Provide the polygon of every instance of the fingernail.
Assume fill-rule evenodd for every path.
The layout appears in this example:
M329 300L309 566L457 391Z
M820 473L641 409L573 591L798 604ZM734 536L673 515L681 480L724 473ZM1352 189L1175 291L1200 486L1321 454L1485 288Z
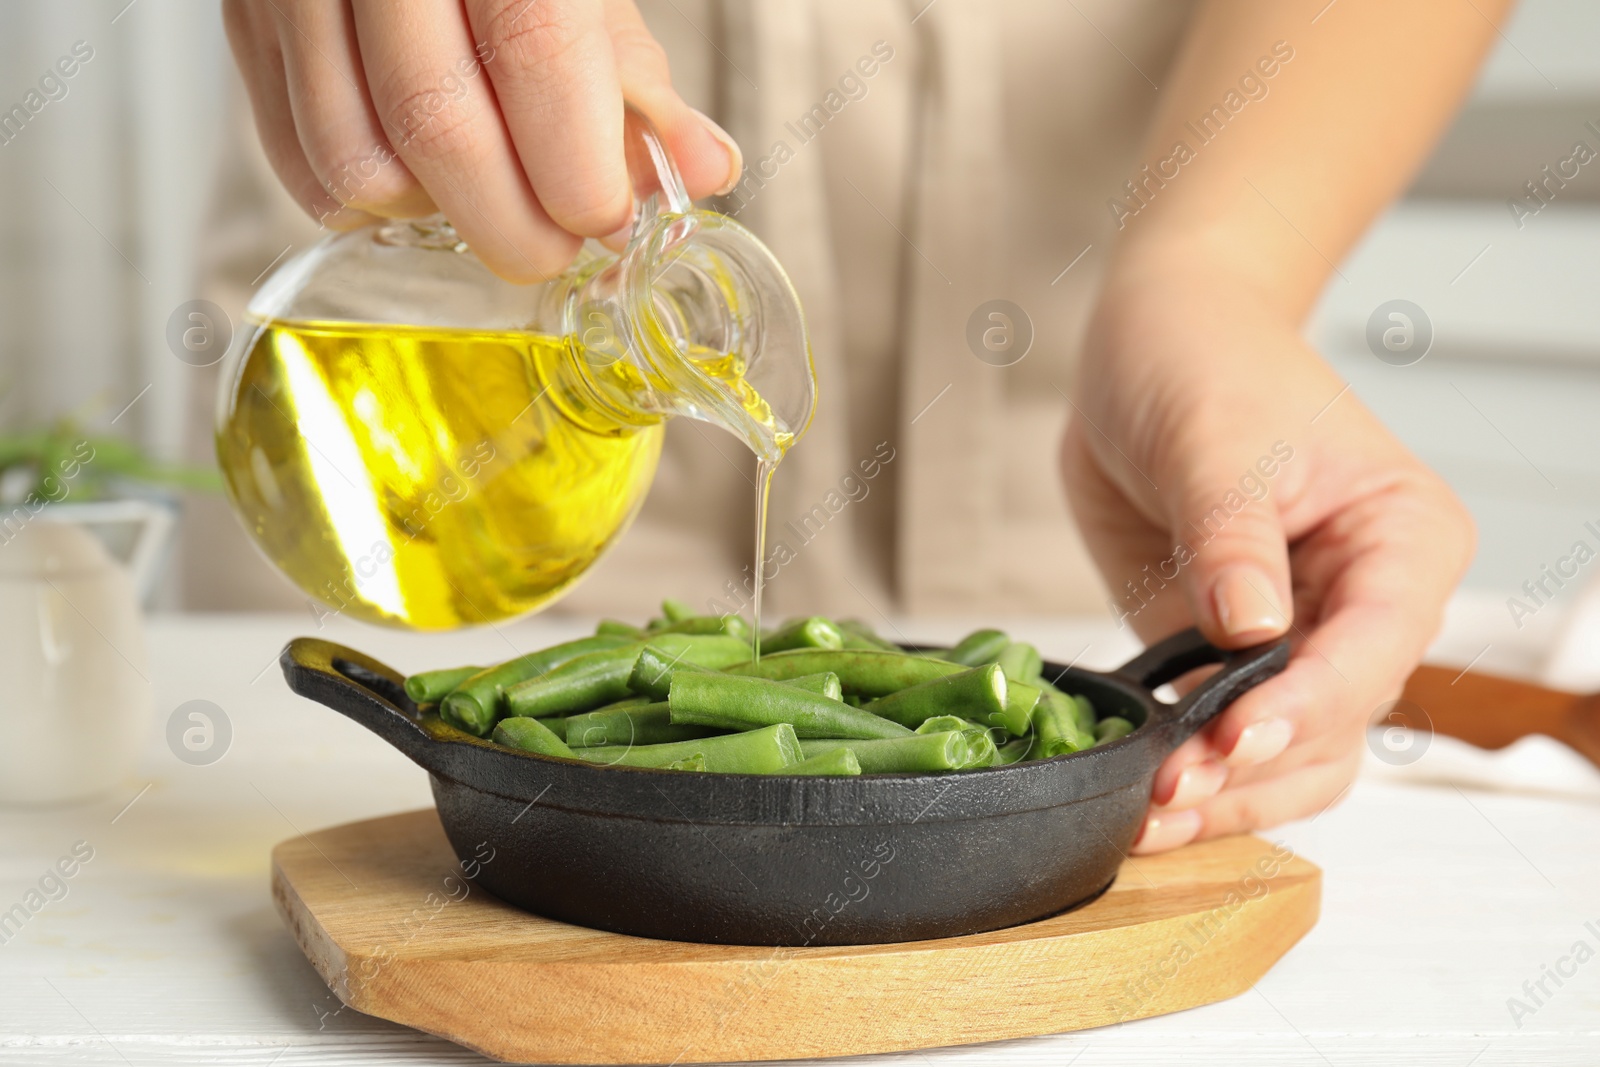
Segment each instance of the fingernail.
M1131 850L1133 854L1143 855L1167 851L1189 843L1197 836L1201 828L1201 818L1197 812L1190 810L1166 812L1153 812L1147 818L1143 831Z
M742 153L738 145L731 136L709 117L697 110L693 109L707 130L727 150L730 166L729 177L725 184L716 190L713 195L724 195L730 192L737 186L742 175Z
M1179 775L1171 796L1158 807L1169 809L1181 809L1192 808L1202 801L1216 795L1227 781L1228 770L1217 761L1207 760L1186 767Z
M1213 590L1213 602L1221 629L1231 637L1242 637L1248 635L1273 636L1283 631L1288 623L1288 616L1278 596L1276 585L1258 568L1247 564L1224 569L1217 577Z
M1280 755L1289 745L1293 737L1294 729L1289 722L1279 719L1268 719L1251 724L1242 731L1225 761L1230 766L1234 767L1254 765L1266 762Z

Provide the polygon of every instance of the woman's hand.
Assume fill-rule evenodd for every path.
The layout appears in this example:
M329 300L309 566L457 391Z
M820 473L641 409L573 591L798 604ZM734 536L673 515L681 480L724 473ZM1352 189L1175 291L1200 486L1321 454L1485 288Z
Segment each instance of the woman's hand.
M1154 782L1151 811L1135 851L1152 852L1313 815L1337 800L1358 771L1367 721L1383 703L1396 697L1438 628L1442 607L1470 559L1474 540L1471 518L1449 489L1391 436L1301 339L1292 324L1244 280L1212 271L1189 277L1124 266L1105 294L1089 338L1076 407L1063 447L1063 469L1074 511L1123 619L1148 641L1194 624L1218 646L1239 649L1290 632L1294 651L1288 670L1247 693L1164 762Z
M282 183L308 212L332 228L350 228L376 216L411 217L442 211L488 266L511 281L535 282L567 266L584 237L606 238L630 225L632 192L624 160L623 103L632 103L655 124L694 198L728 190L738 180L742 158L732 139L673 90L664 54L629 0L223 0L227 34L251 98L262 143Z

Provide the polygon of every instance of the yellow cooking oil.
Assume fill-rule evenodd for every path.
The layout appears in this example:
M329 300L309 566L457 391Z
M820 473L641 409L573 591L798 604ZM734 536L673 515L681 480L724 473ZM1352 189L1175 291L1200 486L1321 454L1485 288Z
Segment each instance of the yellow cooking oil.
M334 613L421 630L489 623L531 612L567 590L622 534L651 485L661 448L663 415L617 401L644 389L644 379L629 362L589 357L567 338L527 333L342 323L275 321L255 324L237 377L226 394L217 439L219 462L233 502L265 554L290 578ZM755 426L774 427L771 412L744 380L741 360L723 353L693 352L694 366L727 385ZM780 456L790 435L771 432L767 444Z

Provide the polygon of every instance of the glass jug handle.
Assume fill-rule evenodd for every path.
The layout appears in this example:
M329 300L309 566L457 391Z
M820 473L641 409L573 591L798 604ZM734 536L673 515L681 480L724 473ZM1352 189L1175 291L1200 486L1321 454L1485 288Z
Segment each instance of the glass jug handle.
M694 208L675 165L652 124L643 114L631 105L625 105L624 126L624 142L626 162L633 186L636 208L630 241L637 240L661 213L684 214Z

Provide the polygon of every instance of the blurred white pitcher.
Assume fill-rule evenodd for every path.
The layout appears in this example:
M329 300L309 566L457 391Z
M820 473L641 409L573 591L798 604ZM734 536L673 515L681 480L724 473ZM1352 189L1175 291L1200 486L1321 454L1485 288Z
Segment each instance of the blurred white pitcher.
M151 568L170 527L171 515L165 509L135 501L51 507L20 525L6 522L0 530L0 677L7 679L0 703L0 803L51 804L93 797L122 782L130 773L148 734L151 706L148 664L137 590L144 585ZM80 522L135 522L142 527L128 566L118 563Z

